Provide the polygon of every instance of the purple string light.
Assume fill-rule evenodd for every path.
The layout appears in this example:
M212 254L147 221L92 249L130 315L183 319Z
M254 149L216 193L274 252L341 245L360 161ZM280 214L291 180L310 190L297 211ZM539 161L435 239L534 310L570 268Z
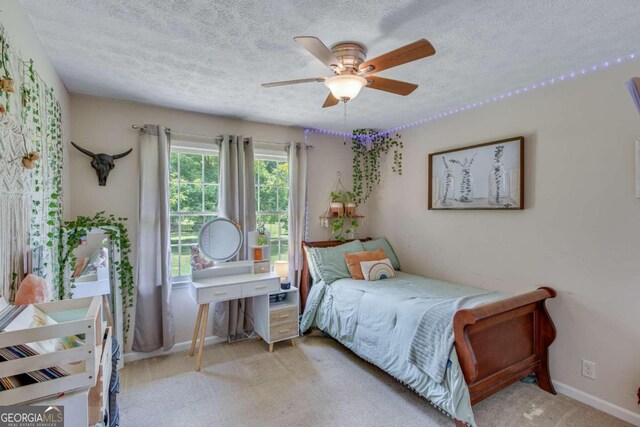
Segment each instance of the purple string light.
M413 122L382 131L370 136L355 135L342 132L336 132L319 129L305 129L305 142L307 141L309 133L317 133L350 138L358 140L365 143L377 137L386 135L397 132L401 130L413 127L476 108L508 98L525 93L557 83L559 81L565 81L600 70L604 68L640 57L637 53L630 54L618 57L615 61L607 61L585 68L580 69L578 72L574 71L555 77L522 87L488 98L488 99L434 114Z

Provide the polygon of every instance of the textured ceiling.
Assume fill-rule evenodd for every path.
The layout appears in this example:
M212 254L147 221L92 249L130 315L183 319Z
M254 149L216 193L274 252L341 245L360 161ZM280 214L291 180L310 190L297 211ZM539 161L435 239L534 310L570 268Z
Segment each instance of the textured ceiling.
M348 105L349 128L365 127L388 128L415 120L433 113L473 102L528 83L639 50L640 38L638 23L640 0L406 0L330 1L270 0L250 1L228 0L20 0L65 84L74 93L142 102L163 106L272 123L344 130L342 107L321 108L328 90L320 83L266 89L259 86L263 82L331 75L325 67L291 40L296 35L315 35L328 45L348 39L366 44L370 58L424 37L438 50L435 56L381 72L380 76L412 82L421 86L407 97L366 89Z

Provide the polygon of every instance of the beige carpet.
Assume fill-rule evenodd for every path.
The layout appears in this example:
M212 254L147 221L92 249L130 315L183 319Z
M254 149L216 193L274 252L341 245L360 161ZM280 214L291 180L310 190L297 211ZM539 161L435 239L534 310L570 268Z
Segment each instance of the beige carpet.
M127 364L121 372L121 426L240 426L244 427L333 426L365 427L378 426L452 426L453 422L423 399L382 371L365 362L331 339L317 336L298 338L295 348L283 343L276 344L274 354L267 353L265 343L251 340L230 344L216 344L205 348L202 373L194 372L195 360L183 353L147 359ZM549 395L531 384L517 383L475 406L474 412L479 426L578 426L582 427L625 426L629 424L566 397Z

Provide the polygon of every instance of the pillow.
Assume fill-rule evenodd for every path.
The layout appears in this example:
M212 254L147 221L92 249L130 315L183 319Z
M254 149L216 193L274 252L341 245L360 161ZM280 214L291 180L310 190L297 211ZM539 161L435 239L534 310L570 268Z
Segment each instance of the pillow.
M366 241L362 243L366 251L373 251L377 249L382 248L385 252L395 270L400 270L400 264L398 259L393 249L385 237L381 237L374 240Z
M361 266L365 280L372 281L396 277L395 271L389 259L387 257L386 259L373 261L367 261L361 262Z
M321 279L319 274L318 269L312 254L316 248L309 247L305 247L305 255L310 275L314 284L319 282Z
M348 243L333 247L321 248L314 248L315 250L311 252L313 258L316 264L320 278L328 285L341 278L351 278L344 256L344 254L364 251L364 247L360 241L356 240Z
M352 278L358 280L363 280L364 278L360 263L364 261L373 261L382 260L388 258L383 249L378 249L375 251L370 251L360 252L349 254L344 255L348 268Z

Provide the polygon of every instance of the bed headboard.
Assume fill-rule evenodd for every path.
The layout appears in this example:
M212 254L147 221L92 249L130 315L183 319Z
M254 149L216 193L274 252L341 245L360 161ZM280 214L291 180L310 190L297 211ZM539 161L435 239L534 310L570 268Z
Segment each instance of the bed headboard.
M367 241L372 239L370 238L364 238L360 239L356 239L344 241L331 240L327 241L318 241L312 242L302 241L303 266L301 274L300 293L301 297L300 306L301 313L304 312L306 301L312 282L309 271L309 268L306 255L306 247L318 247L323 248L337 246L354 240Z

